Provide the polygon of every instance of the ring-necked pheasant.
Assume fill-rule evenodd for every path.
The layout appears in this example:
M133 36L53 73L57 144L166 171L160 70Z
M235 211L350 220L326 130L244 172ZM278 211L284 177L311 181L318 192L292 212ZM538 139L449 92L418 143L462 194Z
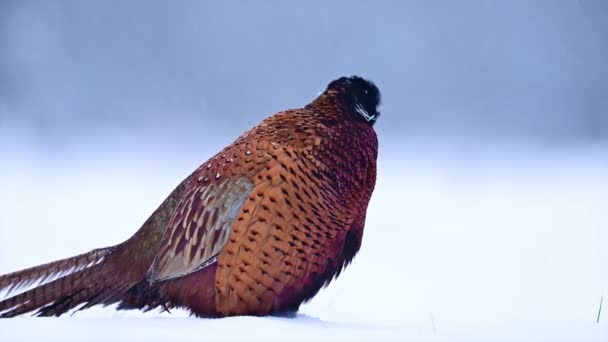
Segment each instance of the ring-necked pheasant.
M197 316L212 317L293 313L334 278L349 264L361 245L367 208L376 180L377 138L372 127L379 115L380 94L374 83L357 76L333 80L321 95L303 108L280 112L267 118L203 164L179 185L131 238L121 244L1 276L0 287L7 295L0 303L0 317L10 317L36 310L39 316L57 316L78 306L83 309L99 304L119 303L118 309L141 309L185 307ZM37 286L25 291L21 288Z

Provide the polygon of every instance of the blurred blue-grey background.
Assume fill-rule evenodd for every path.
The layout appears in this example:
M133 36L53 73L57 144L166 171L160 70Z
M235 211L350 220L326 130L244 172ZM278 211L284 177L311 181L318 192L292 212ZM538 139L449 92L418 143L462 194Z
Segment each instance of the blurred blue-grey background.
M16 134L32 143L64 149L91 137L98 139L108 134L140 138L140 145L148 140L185 147L211 133L234 136L273 112L306 104L334 78L358 73L375 81L384 94L383 117L377 127L381 137L387 141L406 136L530 140L561 144L608 138L608 3L601 0L532 1L277 1L77 1L4 0L0 2L0 134Z

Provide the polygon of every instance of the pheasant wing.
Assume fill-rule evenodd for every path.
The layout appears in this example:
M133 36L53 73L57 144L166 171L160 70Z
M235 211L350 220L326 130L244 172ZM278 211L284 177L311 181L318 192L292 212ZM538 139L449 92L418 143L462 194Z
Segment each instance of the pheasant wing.
M218 253L224 248L230 235L234 221L253 187L253 183L244 177L239 177L234 179L226 178L219 182L213 182L200 186L196 184L189 189L174 212L162 239L160 247L148 272L147 279L152 282L184 276L207 266L216 261Z

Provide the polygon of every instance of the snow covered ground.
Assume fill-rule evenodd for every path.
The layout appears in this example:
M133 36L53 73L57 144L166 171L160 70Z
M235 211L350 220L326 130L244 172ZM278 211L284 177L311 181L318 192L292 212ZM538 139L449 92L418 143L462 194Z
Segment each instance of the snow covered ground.
M185 312L162 313L117 312L110 308L96 308L63 318L0 320L0 341L27 341L43 338L48 341L222 340L357 341L608 341L608 306L596 324L601 296L608 297L608 149L607 145L550 148L533 145L477 145L473 143L432 145L405 141L383 145L392 148L381 149L377 187L369 209L362 250L344 274L303 308L297 319L244 317L215 320L190 319ZM177 183L213 152L161 153L85 147L59 156L37 149L12 149L0 146L0 274L122 241L131 235Z

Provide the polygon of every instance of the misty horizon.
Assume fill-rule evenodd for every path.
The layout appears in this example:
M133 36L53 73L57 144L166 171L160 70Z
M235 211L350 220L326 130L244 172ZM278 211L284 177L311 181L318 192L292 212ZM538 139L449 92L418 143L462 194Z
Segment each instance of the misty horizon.
M530 140L552 143L597 141L608 139L608 19L608 6L603 1L503 2L481 1L453 2L364 2L353 5L340 1L290 4L274 1L255 3L232 1L221 2L69 1L4 1L0 6L0 131L4 136L17 135L23 140L44 146L77 144L103 135L132 136L153 140L158 136L192 141L204 131L236 135L272 113L306 105L334 78L357 73L376 82L383 95L382 117L376 126L380 136L390 141L405 136L432 138Z

